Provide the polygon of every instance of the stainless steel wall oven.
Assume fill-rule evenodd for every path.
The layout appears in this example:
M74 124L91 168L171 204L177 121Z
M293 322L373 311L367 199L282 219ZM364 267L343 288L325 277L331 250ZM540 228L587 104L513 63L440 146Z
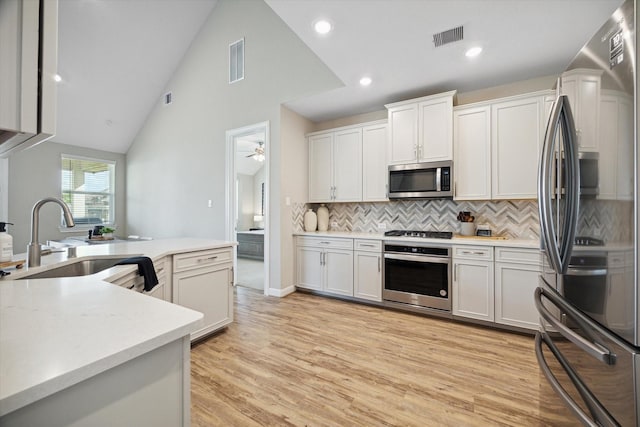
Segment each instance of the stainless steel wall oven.
M450 248L402 242L384 242L384 277L383 300L388 301L407 304L423 308L434 309L451 312L451 259Z

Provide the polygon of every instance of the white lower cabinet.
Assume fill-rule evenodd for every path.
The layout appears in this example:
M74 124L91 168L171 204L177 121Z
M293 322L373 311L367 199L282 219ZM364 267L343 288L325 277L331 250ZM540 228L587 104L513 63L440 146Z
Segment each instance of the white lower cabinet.
M496 248L495 281L495 319L496 323L531 329L538 329L540 316L537 311L534 302L534 293L539 284L539 278L541 271L541 254L539 250L533 249Z
M382 301L382 242L378 240L359 240L355 240L354 249L354 297L380 302Z
M177 254L173 256L173 303L204 313L202 327L191 334L191 339L194 340L216 331L227 325L233 321L233 252L231 247L200 251Z
M452 315L487 321L494 321L494 287L493 278L494 274L493 247L471 246L453 246L453 276Z
M331 293L346 296L353 296L353 239L337 238L326 238L302 236L297 238L297 286L303 288Z

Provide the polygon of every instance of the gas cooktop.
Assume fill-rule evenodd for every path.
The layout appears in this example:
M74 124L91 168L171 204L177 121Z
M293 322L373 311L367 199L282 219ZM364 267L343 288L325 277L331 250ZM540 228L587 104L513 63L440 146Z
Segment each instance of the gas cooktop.
M402 230L392 230L384 233L385 236L400 237L410 237L427 238L448 239L452 238L453 234L452 232L436 231L424 231Z

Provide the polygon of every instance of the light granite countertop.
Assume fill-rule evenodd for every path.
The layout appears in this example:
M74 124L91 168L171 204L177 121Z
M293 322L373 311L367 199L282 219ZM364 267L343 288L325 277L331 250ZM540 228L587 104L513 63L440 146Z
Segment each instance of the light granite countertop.
M119 266L88 276L65 278L12 280L29 273L34 273L73 262L64 251L43 257L42 266L22 271L16 269L0 283L0 416L18 409L187 335L195 329L203 317L201 313L105 282L129 273L135 266ZM140 241L77 247L77 258L122 255L145 255L154 259L173 254L235 245L235 242L201 239L167 239L150 241Z
M298 232L293 234L298 236L348 238L359 239L367 239L402 242L417 242L429 244L450 245L473 245L503 247L510 247L536 249L540 249L540 241L531 239L498 239L494 237L462 236L458 235L454 235L452 239L415 238L409 237L400 237L384 236L384 232L376 233L337 231L317 232Z

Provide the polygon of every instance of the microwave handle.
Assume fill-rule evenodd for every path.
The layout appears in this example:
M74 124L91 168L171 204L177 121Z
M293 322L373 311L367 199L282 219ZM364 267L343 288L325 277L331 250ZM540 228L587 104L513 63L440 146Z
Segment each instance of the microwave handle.
M441 179L442 169L443 168L440 167L436 168L436 191L440 192L441 190Z

